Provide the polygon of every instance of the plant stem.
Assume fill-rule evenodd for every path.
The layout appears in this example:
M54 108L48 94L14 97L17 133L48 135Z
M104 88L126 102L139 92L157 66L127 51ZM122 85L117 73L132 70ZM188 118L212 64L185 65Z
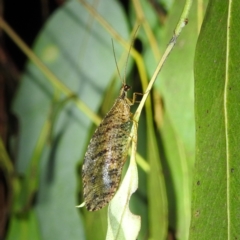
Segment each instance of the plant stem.
M162 57L160 60L158 65L149 83L145 93L134 115L133 119L137 122L138 122L141 112L148 96L158 75L164 64L166 60L173 48L177 40L177 39L181 32L183 28L187 23L187 18L192 2L192 0L186 0L184 8L182 14L176 27L174 31L174 33Z

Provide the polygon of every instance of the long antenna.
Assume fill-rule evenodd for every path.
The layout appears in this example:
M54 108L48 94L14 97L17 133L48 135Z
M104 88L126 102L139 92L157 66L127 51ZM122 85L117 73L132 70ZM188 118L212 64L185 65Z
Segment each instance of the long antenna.
M117 69L119 77L121 80L124 85L124 82L120 74L120 73L117 62L115 52L114 46L113 39L110 40L112 40L112 44L114 56L114 58Z
M126 61L125 69L124 74L125 72L124 77L123 79L122 79L117 63L115 51L114 46L113 39L110 40L112 40L112 44L114 56L115 63L117 68L118 74L124 86L125 83L126 85L126 71L129 58L130 52L134 42L136 34L140 26L141 25L139 25L136 30L133 36L133 39L132 39L130 47L128 53Z
M135 40L136 34L140 26L139 24L133 36L130 47L128 53L125 67L124 82L125 84L126 82L126 71L129 58L130 52Z

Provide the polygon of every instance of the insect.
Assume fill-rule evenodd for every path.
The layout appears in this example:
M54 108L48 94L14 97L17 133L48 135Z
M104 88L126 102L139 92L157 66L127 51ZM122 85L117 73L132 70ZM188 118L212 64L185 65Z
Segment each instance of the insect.
M93 135L84 158L84 162L82 170L85 207L90 211L95 211L100 209L107 205L114 195L119 185L121 176L122 169L127 157L130 141L128 140L130 135L130 127L132 121L130 117L131 116L130 107L132 103L127 97L127 92L130 88L130 86L123 84L119 95L110 111L107 114Z
M107 205L116 193L120 182L122 169L127 157L130 141L130 129L132 121L131 117L130 106L134 104L135 94L132 101L127 98L127 93L131 87L123 81L122 88L121 86L120 94L112 107L100 124L93 135L88 146L84 159L84 163L82 168L83 188L83 195L86 208L90 211L96 211L101 209Z

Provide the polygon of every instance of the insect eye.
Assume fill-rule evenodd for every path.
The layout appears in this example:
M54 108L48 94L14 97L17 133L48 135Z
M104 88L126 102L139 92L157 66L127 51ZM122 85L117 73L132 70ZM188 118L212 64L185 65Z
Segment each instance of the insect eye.
M128 85L124 85L124 91L128 91L131 87Z

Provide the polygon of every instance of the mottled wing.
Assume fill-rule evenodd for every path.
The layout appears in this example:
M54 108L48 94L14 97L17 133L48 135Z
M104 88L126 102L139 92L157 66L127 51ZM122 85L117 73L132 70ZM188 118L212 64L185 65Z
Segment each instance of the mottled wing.
M126 160L128 152L129 144L130 127L131 123L130 116L130 107L127 99L118 98L112 108L103 120L102 122L96 130L91 140L84 158L84 163L82 171L85 207L90 211L95 211L104 207L113 197L120 183L122 168Z

